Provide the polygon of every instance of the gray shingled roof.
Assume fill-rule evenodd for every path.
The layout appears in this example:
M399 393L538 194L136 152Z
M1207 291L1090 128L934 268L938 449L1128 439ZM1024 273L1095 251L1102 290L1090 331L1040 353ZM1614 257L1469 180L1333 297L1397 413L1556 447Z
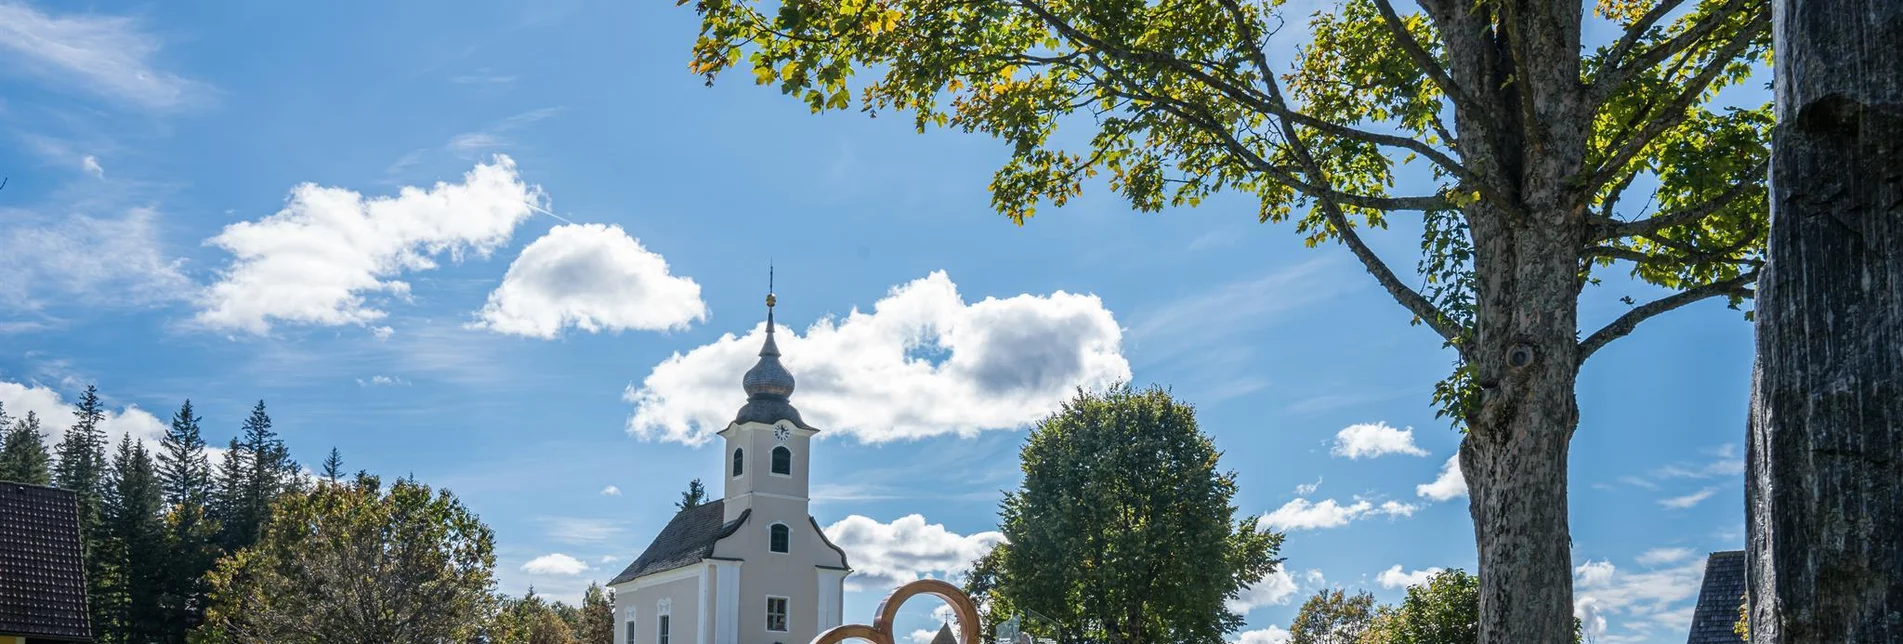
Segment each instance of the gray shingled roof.
M75 496L71 491L0 481L0 633L69 642L88 642L92 641L86 605L86 588Z
M956 636L949 627L948 621L941 628L933 638L930 644L959 644Z
M724 503L719 499L677 513L637 559L626 569L610 581L610 585L619 584L643 576L694 564L712 555L715 543L736 531L748 518L751 509L746 510L734 521L723 523Z
M1746 560L1744 551L1721 551L1710 554L1707 561L1701 590L1698 598L1687 644L1737 644L1743 640L1733 631L1746 590Z

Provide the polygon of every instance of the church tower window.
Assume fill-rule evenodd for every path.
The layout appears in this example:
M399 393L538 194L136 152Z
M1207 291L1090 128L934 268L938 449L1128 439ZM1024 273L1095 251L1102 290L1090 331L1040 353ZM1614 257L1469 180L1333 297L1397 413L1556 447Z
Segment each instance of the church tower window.
M769 548L771 552L780 553L788 553L790 549L790 529L784 524L775 523L769 528Z
M736 448L733 454L732 463L732 477L741 477L744 473L744 449Z
M774 448L771 455L771 470L773 474L786 475L790 475L792 454L790 450L782 445Z

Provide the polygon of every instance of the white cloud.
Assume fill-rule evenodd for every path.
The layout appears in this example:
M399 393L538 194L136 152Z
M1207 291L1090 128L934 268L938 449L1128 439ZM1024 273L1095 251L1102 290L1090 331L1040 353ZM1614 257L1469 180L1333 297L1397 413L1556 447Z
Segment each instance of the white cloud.
M911 514L887 524L859 515L852 515L824 528L827 538L845 551L855 570L845 583L849 590L888 591L900 585L923 578L945 579L965 572L971 563L984 555L1005 539L1001 533L992 531L961 535L947 531L942 524L928 524L921 515Z
M147 305L188 298L193 285L180 271L182 260L165 256L159 236L158 212L149 208L131 208L122 217L101 219L79 214L51 217L22 210L0 209L0 221L12 222L0 228L0 304L35 310L50 302L61 301L100 305Z
M382 375L374 375L369 380L358 378L357 382L361 387L376 386L394 386L399 385L406 386L412 384L407 380L402 378Z
M55 83L76 85L91 92L144 107L162 109L178 107L204 98L208 90L195 82L155 68L153 60L161 47L158 39L143 31L135 20L126 17L92 14L49 15L21 3L0 2L0 52L6 55L8 66Z
M1256 607L1288 604L1301 587L1291 574L1284 569L1278 569L1242 591L1236 598L1227 600L1226 605L1230 611L1245 615Z
M706 320L707 310L700 296L701 287L690 278L671 275L665 258L644 248L618 226L594 224L559 225L522 250L471 326L509 334L553 340L568 326L592 333L604 331L685 329L691 322Z
M1409 516L1418 508L1412 505L1388 501L1378 506L1365 499L1356 499L1353 504L1343 505L1332 499L1325 499L1319 502L1311 502L1305 498L1295 498L1260 519L1270 530L1279 531L1333 528L1345 525L1355 520L1379 514L1404 517Z
M82 160L82 169L98 178L104 178L104 170L94 155L85 155Z
M47 387L0 381L0 404L10 418L21 418L32 412L38 416L44 443L50 452L74 422L73 401L64 399L61 394ZM116 411L108 409L99 426L106 435L108 452L119 443L122 436L130 434L133 439L147 444L148 448L154 447L168 428L168 423L135 405L127 405Z
M1271 625L1263 629L1247 631L1238 634L1235 644L1286 644L1292 640L1290 632L1279 626Z
M1711 496L1717 491L1717 487L1707 487L1696 492L1683 496L1660 499L1657 501L1661 506L1672 509L1686 509L1698 504Z
M1311 495L1318 490L1323 481L1322 477L1318 476L1317 480L1312 483L1298 485L1295 489L1296 496L1306 496Z
M349 189L303 184L293 189L286 208L264 219L233 224L207 242L230 251L236 258L208 290L199 321L213 327L266 333L273 320L318 325L366 324L386 316L364 297L375 292L406 298L410 286L396 277L437 267L436 258L446 254L455 262L468 253L482 258L507 241L517 225L529 217L542 197L540 189L522 183L512 159L499 155L490 163L476 165L457 185L439 182L429 189L405 187L395 197L367 197Z
M1703 576L1704 562L1694 559L1675 566L1636 572L1620 569L1608 561L1588 561L1575 568L1576 591L1575 614L1585 623L1586 629L1598 641L1621 641L1644 640L1647 634L1656 631L1681 637L1690 624L1690 604L1694 602Z
M599 494L605 496L621 496L621 491L617 486L609 485L602 489Z
M1435 480L1429 483L1416 486L1418 496L1426 497L1435 501L1444 501L1457 497L1467 495L1468 489L1459 465L1458 452L1445 462Z
M1684 560L1694 555L1694 551L1690 548L1675 547L1671 548L1658 548L1648 549L1636 558L1637 562L1643 565L1653 566L1674 563Z
M854 310L843 319L825 318L813 323L802 337L783 326L775 333L785 364L801 384L792 401L807 422L828 432L872 443L949 434L971 436L983 430L1023 427L1050 413L1078 387L1096 389L1130 377L1130 368L1120 349L1121 332L1113 316L1096 296L1057 292L1046 296L1024 295L966 303L949 277L941 271L892 289L869 313ZM668 358L623 396L636 407L627 424L636 437L699 444L726 425L744 400L739 377L756 362L766 329L762 323L743 336L724 335L713 343Z
M553 553L532 559L521 567L523 571L531 574L557 576L576 576L586 571L590 568L584 563L568 555L560 553Z
M1442 568L1434 567L1404 573L1401 565L1397 564L1377 574L1376 581L1385 588L1405 588L1424 584L1428 582L1431 577L1442 572Z
M1415 445L1411 428L1403 429L1394 428L1383 422L1350 425L1338 432L1331 454L1352 459L1371 458L1389 454L1404 454L1424 457L1428 453Z
M599 563L605 564L618 562L623 558L618 555L605 555L599 559Z

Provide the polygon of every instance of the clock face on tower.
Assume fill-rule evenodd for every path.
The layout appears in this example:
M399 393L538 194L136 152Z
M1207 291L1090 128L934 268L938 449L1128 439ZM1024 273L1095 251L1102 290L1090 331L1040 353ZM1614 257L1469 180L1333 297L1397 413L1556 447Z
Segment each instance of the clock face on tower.
M790 434L789 430L785 427L776 427L774 431L774 436L778 442L784 443Z

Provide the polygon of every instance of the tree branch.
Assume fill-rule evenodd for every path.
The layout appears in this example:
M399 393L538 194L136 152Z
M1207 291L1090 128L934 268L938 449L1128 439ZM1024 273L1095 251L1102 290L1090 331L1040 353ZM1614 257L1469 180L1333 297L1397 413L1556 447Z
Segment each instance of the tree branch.
M1630 26L1614 46L1602 64L1602 68L1609 74L1623 67L1623 60L1653 26L1661 19L1682 4L1686 0L1662 0Z
M1589 89L1589 101L1595 108L1640 72L1684 51L1714 32L1739 11L1745 8L1749 0L1731 0L1726 5L1680 34L1643 52L1628 62L1622 60L1643 34L1629 31L1604 62L1604 67ZM1654 22L1683 0L1666 0L1645 16ZM1762 13L1753 19L1755 23L1766 23L1768 16ZM1750 33L1757 25L1748 25L1741 31ZM1722 57L1727 61L1736 54Z
M1637 236L1648 236L1665 229L1698 221L1710 216L1743 196L1760 185L1756 179L1748 178L1739 181L1720 195L1691 207L1667 213L1662 213L1631 222L1621 222L1610 219L1612 212L1604 213L1608 220L1605 224L1604 233L1594 241L1605 241ZM1748 172L1746 176L1760 176L1768 169L1768 161L1761 161Z
M1703 67L1664 108L1662 113L1648 118L1643 128L1628 139L1593 172L1585 187L1595 191L1619 172L1648 145L1660 135L1682 123L1689 115L1691 105L1729 64L1738 56L1761 31L1769 27L1768 22L1760 20L1741 30L1721 49Z
M1577 361L1580 365L1597 350L1612 341L1630 334L1643 321L1700 300L1718 296L1748 297L1752 293L1747 287L1757 279L1759 270L1755 268L1736 277L1686 290L1636 307L1590 335L1579 346Z
M1477 115L1486 114L1465 90L1454 81L1444 68L1434 59L1408 30L1388 0L1375 0L1377 7L1394 38L1401 47L1422 71L1440 87L1441 91L1452 99L1456 105ZM1225 4L1231 3L1235 0L1224 0Z

